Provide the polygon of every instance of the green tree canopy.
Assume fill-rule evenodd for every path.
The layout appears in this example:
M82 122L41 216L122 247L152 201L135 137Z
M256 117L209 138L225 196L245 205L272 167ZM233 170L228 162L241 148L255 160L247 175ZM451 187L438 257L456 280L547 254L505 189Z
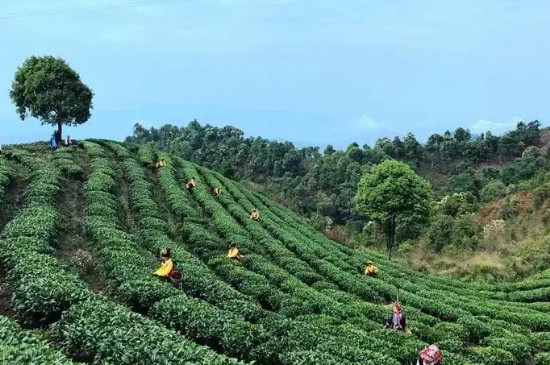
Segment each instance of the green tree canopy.
M476 178L474 169L469 169L462 172L457 175L452 176L449 180L447 184L447 189L449 193L470 193L476 196L478 195L479 186L479 182Z
M421 159L421 154L422 146L417 140L413 133L408 133L404 138L402 143L403 147L404 157L411 160L416 159Z
M480 193L480 197L482 202L486 203L499 198L506 196L507 189L505 184L500 180L495 179L488 182L482 189Z
M327 145L327 146L324 151L324 155L330 156L331 155L336 151L332 145Z
M434 218L432 222L428 231L428 238L431 246L438 252L439 252L446 246L450 244L450 237L452 237L454 221L453 217L445 214L437 214Z
M233 127L217 127L201 124L195 120L185 126L168 125L146 129L138 124L127 141L139 144L153 142L156 148L170 152L239 180L250 180L264 193L285 202L286 206L304 215L322 214L331 218L335 225L345 225L350 219L355 224L362 224L364 217L352 208L360 176L371 169L373 165L387 159L401 159L423 171L433 184L435 194L467 193L468 203L452 202L444 210L454 217L465 212L475 211L481 188L494 179L502 180L505 185L520 183L550 169L550 158L534 157L531 148L524 157L516 161L512 158L521 157L526 146L543 147L539 122L519 123L517 129L500 136L494 136L489 131L472 140L467 129L457 129L453 134L449 131L431 135L426 144L420 144L412 134L407 134L401 139L380 138L372 148L365 144L353 143L346 149L342 150L329 146L323 151L316 147L298 148L291 143L244 136L242 131ZM396 239L414 239L418 228L416 215L397 220ZM499 166L499 170L487 167L481 176L476 172L484 166Z
M435 205L435 211L439 213L453 217L456 217L457 215L475 211L474 210L474 205L475 197L470 193L455 193L446 195L438 201Z
M540 148L539 148L535 146L529 146L524 150L522 154L522 158L531 157L535 158L541 156L542 154Z
M460 127L455 130L454 135L455 140L456 140L459 142L466 142L470 140L471 138L471 134L469 130L461 127Z
M430 213L430 206L432 198L430 183L416 174L407 164L394 160L387 160L375 166L370 171L363 175L359 183L357 193L355 197L357 211L382 224L385 228L387 239L387 247L390 258L395 242L396 221L407 216L415 216L427 218Z
M16 111L22 120L29 116L39 119L42 123L57 126L58 136L61 137L63 124L70 126L78 125L87 121L91 115L93 93L91 89L82 82L78 73L73 70L63 59L50 56L39 57L33 56L26 60L16 72L10 93L11 98L16 107Z

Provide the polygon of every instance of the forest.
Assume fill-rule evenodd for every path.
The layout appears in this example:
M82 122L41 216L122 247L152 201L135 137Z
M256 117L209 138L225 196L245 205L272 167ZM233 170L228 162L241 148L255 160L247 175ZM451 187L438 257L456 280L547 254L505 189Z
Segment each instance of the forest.
M147 129L139 124L135 124L132 136L127 137L125 141L139 144L152 143L155 147L215 170L230 178L238 180L308 218L315 227L337 241L361 245L377 245L382 238L381 232L369 217L355 209L355 197L361 176L385 160L392 159L404 162L431 184L433 199L428 220L412 216L404 217L397 223L396 242L413 244L421 239L433 253L446 249L479 249L482 243L484 226L474 216L484 205L499 199L508 199L505 211L498 214L511 218L514 214L514 207L517 203L509 200L513 195L537 188L538 195L544 194L542 186L549 180L545 176L550 167L547 157L547 132L538 120L517 123L516 129L499 136L488 132L473 136L469 130L464 128L432 134L425 143L421 143L411 132L400 138L379 138L373 146L352 142L345 150L338 150L329 145L322 151L316 146L296 148L292 142L273 141L260 137L246 137L243 131L232 126L218 127L202 125L196 120L183 127L168 124L160 127ZM483 223L498 225L492 221Z

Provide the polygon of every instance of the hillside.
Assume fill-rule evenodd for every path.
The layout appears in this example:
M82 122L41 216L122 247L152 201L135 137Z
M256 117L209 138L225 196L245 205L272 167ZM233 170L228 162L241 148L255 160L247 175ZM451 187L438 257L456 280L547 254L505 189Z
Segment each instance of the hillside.
M354 250L335 243L307 225L305 220L277 204L218 173L153 148L150 144L141 146L98 140L80 142L76 148L61 148L52 154L43 144L9 146L0 157L0 241L1 277L0 358L2 364L70 364L78 362L104 364L215 364L248 363L285 365L318 364L350 364L385 365L414 364L419 349L436 341L444 352L444 365L550 364L550 272L543 272L521 283L492 285L470 284L423 274L386 260L383 254L369 250ZM181 290L151 275L158 265L157 256L161 248L170 248L176 267L183 273ZM397 298L402 302L412 335L381 328L390 313L388 304ZM377 279L361 275L366 260L374 260L381 271ZM236 243L246 258L240 263L226 258L228 244ZM182 180L196 176L197 185L192 194L187 193ZM150 166L163 157L169 165L155 173ZM260 221L249 220L249 211L259 209ZM209 187L222 187L221 196L213 197Z
M516 184L534 177L539 171L548 171L548 165L542 156L546 156L550 131L540 128L540 122L518 123L516 129L497 137L489 131L474 138L468 130L463 128L432 134L425 143L420 143L411 132L402 137L379 138L373 146L351 142L345 150L337 150L329 145L322 151L316 146L296 148L292 142L273 141L260 137L244 137L244 132L230 125L220 128L194 121L185 126L165 125L148 129L136 123L132 135L126 138L127 143L154 143L155 147L217 171L231 178L254 183L263 192L302 215L316 219L326 217L336 224L342 225L348 222L359 224L365 219L354 211L354 197L360 176L371 166L389 158L400 160L409 164L421 175L430 181L436 196L458 192L467 192L483 202L496 198L483 193L483 188L494 179L500 181L505 185Z
M515 195L532 193L549 181L550 161L547 156L550 130L540 128L539 121L519 122L515 129L496 137L490 132L472 136L468 129L458 128L453 132L433 133L423 145L410 132L403 138L379 138L373 146L351 143L346 150L339 151L329 146L321 154L318 147L295 148L292 143L272 141L259 137L244 137L243 131L230 126L220 128L193 122L184 127L169 125L147 129L138 124L127 141L137 143L153 143L156 147L210 168L240 181L251 189L266 195L309 220L312 225L331 239L351 247L368 247L384 249L384 226L371 223L372 218L356 211L355 200L359 179L387 158L402 161L431 183L434 200L430 218L406 217L397 220L396 240L400 247L396 257L417 269L436 274L487 282L519 280L548 267L548 260L541 253L547 250L545 235L550 228L550 220L537 219L544 214L544 206L528 210L515 208ZM479 219L491 204L503 205L504 211L489 216L493 220ZM504 224L506 233L497 237L492 230ZM534 221L531 228L528 221Z
M473 200L463 193L448 194L436 202L431 224L426 233L414 244L406 243L401 246L401 257L410 267L426 272L487 282L516 281L549 268L550 241L548 237L550 230L550 174L541 172L536 177L508 187L498 183L487 185L499 197L484 203L474 204Z

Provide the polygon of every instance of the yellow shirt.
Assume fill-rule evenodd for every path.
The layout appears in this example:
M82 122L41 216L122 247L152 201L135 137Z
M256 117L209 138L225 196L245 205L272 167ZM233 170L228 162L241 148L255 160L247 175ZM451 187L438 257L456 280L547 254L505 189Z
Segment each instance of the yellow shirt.
M233 258L238 255L239 251L237 248L233 248L229 250L227 257L229 258Z
M164 277L166 276L172 271L173 267L173 263L172 259L168 259L168 260L162 262L160 267L155 273L156 275Z
M365 267L365 274L377 274L378 270L374 265L369 265Z

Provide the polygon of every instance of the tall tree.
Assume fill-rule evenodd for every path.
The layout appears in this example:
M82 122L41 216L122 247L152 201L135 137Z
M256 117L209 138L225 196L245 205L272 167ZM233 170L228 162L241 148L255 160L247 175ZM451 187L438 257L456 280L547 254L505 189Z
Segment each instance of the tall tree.
M459 142L466 142L470 140L471 138L471 134L469 130L461 127L460 127L456 129L454 133L454 138Z
M413 133L407 133L403 140L402 145L403 145L404 157L408 159L414 160L418 160L422 157L421 152L422 147L415 137Z
M331 145L327 145L327 146L324 151L324 155L325 155L329 156L332 155L335 151L334 147Z
M26 60L16 72L10 93L11 98L21 119L25 120L29 115L40 120L44 124L50 124L57 127L58 138L62 137L62 125L74 126L84 123L90 118L91 114L93 93L91 89L82 82L78 73L71 68L63 59L50 56L39 57L33 56Z
M432 194L429 182L416 174L407 164L394 160L387 160L375 166L370 171L363 175L359 183L357 193L355 197L356 210L384 226L387 239L387 248L389 257L391 258L392 250L395 245L396 222L405 217L414 215L424 218L429 217Z
M374 147L375 151L386 155L391 157L395 157L396 155L396 150L394 145L390 139L386 137L384 137L376 140Z
M428 139L427 143L426 144L426 149L430 152L435 152L439 150L440 146L440 145L443 141L444 138L440 135L436 133L437 134L432 134Z

